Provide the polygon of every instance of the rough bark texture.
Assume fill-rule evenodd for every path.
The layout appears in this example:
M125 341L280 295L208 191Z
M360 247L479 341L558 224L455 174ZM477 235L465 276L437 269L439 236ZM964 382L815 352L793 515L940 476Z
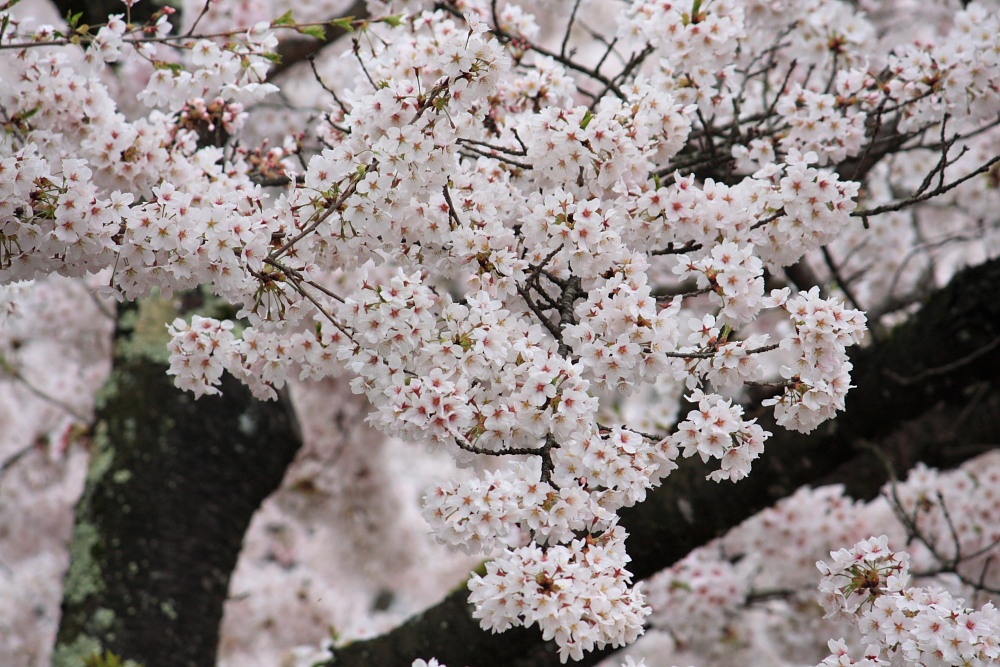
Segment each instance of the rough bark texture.
M774 435L750 476L737 484L707 482L705 477L712 467L687 459L647 501L622 513L622 521L630 533L628 544L635 579L645 579L805 484L843 483L855 497L873 497L891 473L900 474L919 461L942 467L952 466L995 445L1000 438L1000 302L995 295L1000 279L1000 261L992 261L959 273L950 284L927 301L919 313L878 343L852 353L855 388L849 393L846 412L808 436L783 431L761 414L761 421ZM458 589L442 602L386 635L340 648L327 664L337 667L408 667L415 658L435 656L450 667L469 665L480 667L538 667L558 664L557 655L535 629L511 631L496 636L483 632L471 617L466 590ZM601 656L593 655L577 665L595 664Z
M143 353L136 336L118 336L115 365L98 409L93 454L85 490L79 505L53 666L80 667L86 657L107 651L148 667L212 667L215 663L218 633L230 577L253 511L279 484L301 441L287 402L263 403L254 399L243 385L227 376L222 383L223 395L198 398L175 388L162 360Z

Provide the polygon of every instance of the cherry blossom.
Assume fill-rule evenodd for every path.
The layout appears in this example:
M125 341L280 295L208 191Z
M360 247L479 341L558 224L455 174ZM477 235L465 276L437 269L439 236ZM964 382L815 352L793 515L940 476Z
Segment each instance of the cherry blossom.
M544 3L369 1L366 16L325 23L341 7L315 1L285 14L287 3L185 3L183 24L166 8L145 26L130 24L132 1L100 26L40 25L2 11L0 94L0 359L24 383L13 334L38 285L69 278L91 286L99 305L197 291L221 308L194 310L165 324L170 376L195 397L216 394L227 371L261 399L337 377L366 405L366 423L384 436L451 461L465 472L426 484L420 510L439 544L490 559L468 582L476 617L487 631L536 624L566 660L636 641L648 620L702 651L750 596L752 555L739 566L718 555L695 557L653 581L652 608L632 576L618 511L644 501L689 456L712 464L711 481L747 478L770 437L753 410L771 408L778 427L809 433L844 409L853 369L848 352L917 301L897 301L951 275L970 256L993 256L1000 238L984 221L997 210L998 14L983 3L948 4L947 20L905 35L867 3L641 0L614 11L595 3L573 3L569 25ZM820 566L822 602L829 615L860 626L865 650L834 639L823 665L984 664L997 658L996 610L988 603L973 609L941 588L911 585L907 553L843 528L852 505L830 490L807 495L846 545ZM982 533L978 549L996 542L992 501L968 489L933 497L919 485L938 480L922 467L893 500L924 540L912 549L921 565L961 555L940 546L950 534ZM308 75L275 69L286 37L313 34L320 25L352 31L343 48L315 59ZM793 518L783 505L728 537L728 548L765 555L777 517ZM673 605L712 629L701 639L662 610ZM788 577L804 584L803 559L789 557ZM957 502L967 510L956 525L946 510ZM439 665L430 655L414 667Z

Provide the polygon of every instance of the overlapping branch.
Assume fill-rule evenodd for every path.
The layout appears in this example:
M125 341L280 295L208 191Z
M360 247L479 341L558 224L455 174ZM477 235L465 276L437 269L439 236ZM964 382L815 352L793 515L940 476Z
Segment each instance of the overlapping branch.
M990 406L1000 405L1000 390L994 380L1000 376L1000 350L989 345L1000 336L1000 303L992 296L1000 275L1000 261L992 261L960 273L876 351L869 349L853 350L855 389L848 395L846 411L808 436L775 428L768 415L756 415L774 434L750 476L733 486L705 481L711 466L689 458L643 503L620 513L629 533L630 569L638 580L648 577L806 484L843 483L855 497L873 497L888 478L885 468L869 449L873 443L900 473L920 461L946 468L983 451L983 447L961 447L965 443L996 442L1000 437L1000 410L983 409L977 419L964 421L961 431L950 432L969 387L983 386ZM446 664L485 667L539 667L559 664L554 647L543 641L537 630L517 628L495 636L480 630L466 601L468 593L463 586L436 605L388 634L339 648L327 667L351 667L376 664L386 667L408 667L415 658L434 656ZM909 385L893 382L892 377L920 376L926 381ZM575 665L593 665L608 653L594 652Z

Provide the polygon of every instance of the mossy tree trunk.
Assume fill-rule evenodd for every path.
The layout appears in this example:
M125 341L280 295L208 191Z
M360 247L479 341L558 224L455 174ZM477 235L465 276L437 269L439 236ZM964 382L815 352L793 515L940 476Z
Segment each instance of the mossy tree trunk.
M147 667L212 667L215 663L218 633L229 583L250 518L263 500L279 485L301 442L288 402L257 402L243 385L226 375L220 396L195 397L174 387L165 362L152 351L165 350L161 341L141 346L141 330L118 331L113 371L98 405L91 463L84 493L79 503L53 666L82 667L84 658L107 651Z

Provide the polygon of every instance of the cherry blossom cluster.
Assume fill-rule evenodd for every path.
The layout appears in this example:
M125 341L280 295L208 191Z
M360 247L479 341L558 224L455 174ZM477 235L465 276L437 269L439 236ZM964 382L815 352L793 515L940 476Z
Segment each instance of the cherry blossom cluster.
M242 103L228 103L220 96L209 102L201 98L193 98L187 105L181 115L182 125L195 130L204 129L210 132L215 131L220 128L227 133L232 134L236 133L245 121L247 117Z
M365 302L348 301L343 308L356 311L364 324L360 335L370 335L379 342L372 349L344 339L337 354L358 377L354 382L358 391L364 391L380 409L370 420L380 427L449 445L457 438L476 447L502 451L510 448L535 447L550 427L562 437L579 437L592 429L594 399L587 394L588 384L581 376L581 369L559 356L543 336L538 326L501 308L501 303L481 293L467 304L447 304L439 319L429 304L439 305L437 296L415 276L399 276L388 285L374 286Z
M996 49L996 31L1000 26L1000 19L983 4L971 3L964 11L956 13L952 27L947 36L940 44L918 43L908 45L890 56L888 63L892 76L888 83L888 91L893 100L906 105L901 124L902 129L918 128L925 124L939 121L946 115L982 120L995 116L995 107L982 92L996 89L1000 79L997 70L1000 59Z
M863 657L855 658L851 656L846 642L841 638L836 640L829 640L828 645L831 654L820 663L818 667L888 667L891 663L879 657L880 652L878 645L870 645L866 647Z
M601 498L576 483L555 489L549 482L525 482L523 469L511 467L497 475L487 474L485 481L475 478L459 484L440 486L429 491L424 500L424 513L440 541L469 552L481 551L493 555L500 546L514 547L526 540L529 534L537 544L568 542L580 531L597 530L612 523L615 515L601 504Z
M590 290L587 300L577 306L580 323L564 326L564 338L596 381L603 385L625 391L682 367L679 360L667 355L678 347L680 334L677 319L681 300L676 300L666 307L660 308L643 271L648 263L642 255L635 255L625 266L598 289Z
M0 272L8 279L24 279L34 275L53 259L71 268L67 271L77 276L97 266L101 259L107 260L114 246L112 236L120 224L122 210L132 201L132 195L115 192L109 200L98 197L98 190L91 180L92 172L84 159L63 159L57 173L51 173L49 163L40 156L35 145L27 145L0 163L0 175L4 200L0 206L6 213L0 233Z
M637 587L630 587L630 575L625 567L629 559L624 549L625 531L618 526L601 534L544 549L535 545L519 548L487 563L485 576L474 575L470 581L471 600L476 606L475 615L486 629L499 632L511 627L538 625L546 639L552 639L557 643L561 660L582 658L584 652L610 645L616 647L631 643L642 631L643 619L649 612Z
M801 2L752 0L758 13L753 27L762 29L764 22L771 21L770 30L781 31L787 24L780 20L781 13L794 8L798 23L790 35L790 43L787 53L802 57L808 62L817 66L827 66L837 60L849 68L861 64L867 54L871 53L876 41L876 27L858 7L833 0L808 0Z
M655 487L677 467L678 450L671 438L655 444L635 432L619 427L614 427L588 437L580 447L560 447L552 454L553 478L561 483L560 496L565 488L573 489L575 484L580 484L589 491L600 510L593 512L595 518L608 519L607 513L642 502L648 490Z
M728 101L726 79L733 75L737 48L746 34L742 4L726 0L708 3L686 3L652 0L631 4L628 18L619 25L617 36L635 46L646 44L656 48L660 59L661 75L666 86L685 103L696 103L705 111L724 105Z
M780 397L765 400L765 405L775 405L775 417L780 426L807 433L844 407L844 399L849 388L851 364L847 359L846 346L860 342L866 329L866 317L859 311L845 308L835 299L822 299L815 287L808 292L784 301L783 306L795 324L796 336L783 339L779 346L792 353L796 358L793 366L782 366L781 374L789 383Z
M688 266L678 265L679 272L696 274L699 287L711 286L712 291L721 301L722 307L716 320L719 325L727 325L734 328L751 320L761 311L764 301L763 262L755 255L753 245L741 247L731 241L713 246L710 254L699 260L691 262Z
M834 239L850 222L850 213L855 210L859 187L856 182L843 180L834 172L809 166L819 161L815 152L801 153L792 148L783 159L784 169L777 164L767 165L754 174L754 178L767 180L776 185L776 196L769 208L782 214L771 224L760 227L750 237L763 260L773 266L787 266L795 262L807 251L816 249Z
M687 399L699 407L688 413L687 418L678 424L677 431L671 438L672 445L676 447L687 457L698 454L704 462L711 458L720 459L720 469L711 472L708 478L717 481L725 479L737 481L749 474L752 462L763 453L765 440L771 434L756 424L756 419L744 420L742 407L720 397L707 395L697 390Z
M108 16L108 23L104 26L100 27L89 44L88 53L96 52L105 63L117 62L121 56L124 43L123 37L128 28L122 13ZM169 25L164 21L164 26Z
M746 246L751 245L756 256L770 269L791 265L808 252L834 240L851 222L851 212L855 210L859 184L843 180L833 171L812 166L820 159L815 152L800 153L797 149L792 149L777 162L769 161L750 176L729 185L709 178L699 185L692 176L675 177L673 183L643 192L638 200L635 216L638 222L625 238L630 242L656 248L673 248L696 247L684 265L709 253L719 243L732 242L747 252Z
M666 160L682 147L690 129L690 119L685 116L691 109L675 101L669 94L663 95L649 82L640 79L625 92L626 99L605 98L593 110L584 106L575 106L567 109L549 108L529 115L512 126L527 143L527 155L532 165L531 178L540 186L566 188L580 171L593 183L584 193L600 193L601 189L641 184L655 164L653 160Z
M871 607L875 599L888 592L901 592L909 584L909 555L905 552L893 552L888 547L888 537L883 535L858 542L850 549L841 549L830 553L831 563L820 561L817 566L823 576L819 587L821 604L829 616L841 615L846 616L857 615L867 607Z
M761 351L769 349L766 343L768 335L754 334L740 341L721 343L718 334L713 334L714 326L709 329L709 337L710 345L712 336L716 336L714 346L715 351L710 360L710 367L705 374L705 378L709 381L714 389L721 394L732 394L749 383L757 381L765 375L757 354Z
M143 91L139 92L139 99L151 108L173 106L178 99L189 100L201 99L218 94L227 101L244 104L254 102L277 90L276 86L265 81L270 61L262 55L272 52L277 43L277 37L272 30L270 22L260 22L247 31L239 46L224 48L211 40L197 40L188 47L192 54L190 62L194 67L193 72L183 68L171 67L169 63L157 61L149 48L145 55L153 60L158 66ZM168 31L171 24L164 23Z
M217 387L225 367L223 361L226 357L232 355L235 344L235 338L232 332L233 323L228 321L223 322L194 315L190 323L178 318L169 327L171 338L168 348L170 353L170 366L168 373L176 377L175 383L182 389L192 392L196 396L221 394Z
M842 162L847 156L859 154L865 140L865 125L867 114L843 103L838 106L838 98L833 95L809 90L796 85L789 93L778 101L776 111L788 122L789 127L780 140L781 148L787 152L794 149L802 153L815 152L821 164ZM854 72L842 72L838 83L844 84L852 81L848 76ZM840 99L851 100L851 96L842 95ZM865 73L858 72L863 78Z
M939 472L920 466L905 479L885 486L882 495L866 503L848 497L841 486L804 488L741 524L724 537L698 549L673 566L644 582L644 594L653 611L649 618L650 630L637 647L640 654L653 655L659 650L671 656L660 664L680 664L682 656L694 656L698 665L730 664L734 658L764 664L816 664L826 653L818 653L824 636L849 636L848 642L838 641L827 664L839 664L833 660L863 660L865 654L905 665L901 654L878 654L882 643L865 640L858 645L856 616L821 619L816 599L816 559L827 556L842 544L853 544L878 531L888 531L888 545L908 545L911 578L925 587L936 586L981 605L996 587L997 576L986 563L996 555L995 522L997 499L994 483L1000 467L1000 455L994 450L951 471ZM864 647L877 644L875 650L848 651L845 645ZM916 534L907 517L921 516ZM940 498L948 498L942 511ZM896 504L906 502L902 513ZM840 577L840 586L850 582Z
M759 566L753 559L746 559L736 564L716 553L696 552L650 579L644 587L647 600L653 610L648 620L653 628L668 631L681 649L710 652L711 647L721 641L728 630L731 619L746 602L754 578L749 574Z
M216 147L197 148L195 133L173 118L158 112L128 123L118 112L107 88L98 80L78 74L65 53L33 50L17 61L0 94L0 107L32 111L23 142L8 133L2 140L5 149L0 185L5 193L0 245L4 248L0 264L0 274L5 280L27 279L50 272L78 275L114 266L113 289L128 298L144 297L154 286L168 290L213 282L235 302L242 301L249 285L256 282L246 269L257 270L271 232L261 220L259 202L238 193L250 187L242 174L233 179L218 166L222 150ZM70 136L79 144L78 157L67 157L63 145ZM234 84L215 78L213 97L221 95ZM221 117L222 123L238 124L238 115Z
M782 393L768 400L781 426L808 432L843 408L851 371L845 347L863 341L866 319L809 281L765 295L765 281L784 279L786 266L812 262L821 248L879 264L870 276L904 271L906 259L880 257L890 236L922 237L902 216L874 218L868 236L855 220L868 209L929 191L937 174L943 195L952 144L978 142L974 161L959 165L969 175L995 153L988 124L997 112L998 19L974 2L935 40L909 40L882 54L875 21L835 0L729 2L634 1L621 17L594 3L580 3L581 24L610 26L599 38L568 28L562 44L551 45L543 6L371 1L371 16L404 9L410 14L363 24L344 57L318 59L317 80L301 82L304 106L315 107L322 80L339 81L327 109L277 142L283 149L249 161L229 140L245 136L262 99L277 88L266 77L279 43L265 2L208 8L205 25L223 24L226 10L249 23L221 37L173 36L167 11L140 35L116 15L83 47L59 44L54 28L24 34L15 20L0 38L6 46L23 45L0 74L0 108L7 131L0 139L0 281L101 273L107 292L124 300L204 286L235 309L239 323L193 314L170 324L170 374L194 395L213 394L225 370L268 399L293 378L319 380L344 373L372 406L369 423L388 435L429 445L478 471L466 480L441 483L424 494L424 514L441 543L497 557L471 585L478 616L487 629L538 624L566 658L635 639L647 610L631 582L616 510L639 502L671 473L680 454L721 461L713 480L745 478L769 434L743 412L747 384L778 384ZM108 61L126 67L129 54L148 68L134 91L145 107L128 116ZM934 545L944 540L951 502L905 497L902 506L919 508ZM899 130L913 143L886 165L860 169L866 158L878 159L878 132ZM977 210L996 210L985 178L976 183ZM264 189L261 164L285 189ZM489 467L482 462L496 456L523 457ZM721 564L705 581L727 580ZM697 407L678 416L683 395Z
M424 499L424 514L438 539L468 553L493 552L499 545L518 546L520 541L516 523L527 520L525 508L540 508L542 501L555 493L548 483L528 484L520 475L518 470L508 468L495 473L487 472L483 478L476 477L464 483L455 482L429 490Z
M172 341L168 344L170 367L168 373L176 377L175 384L199 395L220 393L217 387L223 371L227 371L245 384L258 399L273 400L288 380L289 365L297 361L302 368L300 377L320 379L326 375L316 373L315 368L331 364L335 357L333 336L321 332L299 332L288 338L270 335L260 329L247 328L238 339L233 334L233 321L197 316L192 316L190 324L179 317L167 327ZM273 294L268 296L266 290L258 298L266 301L273 299L276 307L284 307Z
M878 665L889 665L888 658L898 655L908 663L938 666L955 665L988 665L1000 660L1000 612L990 602L978 610L966 608L963 601L938 587L909 587L908 554L889 550L885 535L859 542L851 549L841 549L830 554L832 562L821 561L817 564L823 576L820 584L821 602L829 615L848 616L857 623L869 644L866 658ZM842 665L839 649L821 665Z
M439 485L429 490L424 496L424 514L439 540L469 553L494 553L498 548L517 546L531 536L538 544L568 542L580 531L601 531L614 524L614 510L641 502L649 489L655 486L676 467L677 451L669 441L653 447L642 437L630 431L615 427L610 433L594 434L580 448L564 446L552 451L551 481L527 481L538 477L537 465L512 464L505 468L463 481Z
M748 142L734 144L731 151L740 171L751 173L772 162L778 153L816 153L820 165L837 164L849 156L859 154L866 139L866 124L870 117L869 109L876 113L882 98L877 79L863 66L837 70L823 92L796 83L786 92L775 100L775 109L781 121L765 136L751 138Z

